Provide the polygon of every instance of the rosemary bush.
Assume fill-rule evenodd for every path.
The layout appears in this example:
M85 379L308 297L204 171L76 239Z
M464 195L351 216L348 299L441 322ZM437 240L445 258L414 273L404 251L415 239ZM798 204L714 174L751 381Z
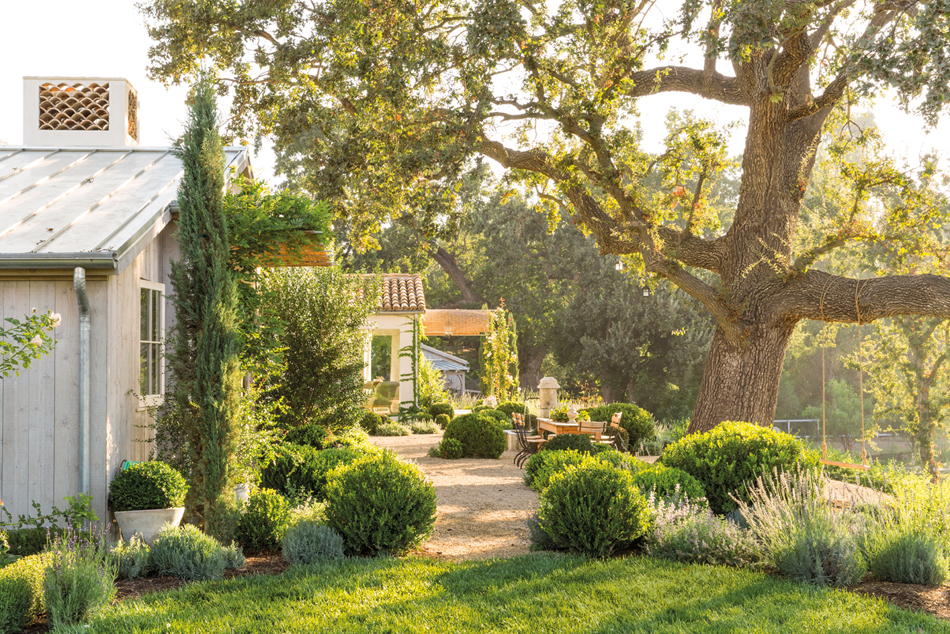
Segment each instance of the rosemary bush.
M160 574L191 580L221 579L228 565L228 559L221 544L214 538L203 533L195 525L185 525L181 527L167 526L159 533L151 548L155 570Z
M434 421L426 419L412 422L410 425L410 429L413 434L435 434L439 432L440 428Z
M394 422L380 424L376 429L375 435L378 436L390 437L395 436L409 436L411 432L410 428L400 423Z

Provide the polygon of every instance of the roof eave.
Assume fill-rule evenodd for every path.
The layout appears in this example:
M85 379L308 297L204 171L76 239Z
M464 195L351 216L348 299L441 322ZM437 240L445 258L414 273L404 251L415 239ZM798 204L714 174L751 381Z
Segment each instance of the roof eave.
M0 269L53 269L76 268L118 270L118 257L114 251L103 252L53 253L49 254L43 253L29 255L18 253L0 253Z

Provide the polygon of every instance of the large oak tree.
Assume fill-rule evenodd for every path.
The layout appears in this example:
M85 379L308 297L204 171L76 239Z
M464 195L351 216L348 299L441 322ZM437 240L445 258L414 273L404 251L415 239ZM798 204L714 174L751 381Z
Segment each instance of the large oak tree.
M185 81L209 58L235 96L231 124L236 135L273 134L282 172L310 193L331 201L350 224L368 235L390 217L412 213L419 226L438 230L440 219L451 211L458 185L473 156L492 158L541 202L560 210L596 237L603 253L627 255L651 274L665 278L703 304L717 324L690 430L705 430L728 418L767 423L773 419L783 358L794 325L802 319L853 322L898 315L950 316L950 279L932 275L882 275L864 281L830 274L813 265L830 250L873 234L873 205L867 204L868 179L856 178L855 204L833 230L812 245L800 246L796 233L804 196L822 139L856 101L892 87L931 123L947 103L950 71L947 42L950 0L684 0L677 5L646 0L279 0L266 2L154 0L144 6L154 39L152 74L169 82ZM706 194L726 162L723 133L689 117L669 135L667 151L657 158L642 152L637 124L638 102L668 92L682 92L747 109L741 184L730 226L720 227ZM663 181L659 193L642 185L651 176ZM701 59L694 67L679 62L680 53Z

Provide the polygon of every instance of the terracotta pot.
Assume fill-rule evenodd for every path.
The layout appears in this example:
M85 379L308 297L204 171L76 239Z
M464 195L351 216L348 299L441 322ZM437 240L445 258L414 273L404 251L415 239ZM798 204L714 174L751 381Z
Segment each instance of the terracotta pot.
M186 507L175 507L165 509L153 509L130 511L115 511L115 517L121 531L122 537L127 541L136 533L150 546L166 523L176 526L181 522Z

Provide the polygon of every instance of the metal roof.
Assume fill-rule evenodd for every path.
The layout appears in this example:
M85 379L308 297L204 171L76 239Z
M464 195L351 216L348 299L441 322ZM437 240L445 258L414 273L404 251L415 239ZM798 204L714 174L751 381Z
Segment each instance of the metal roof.
M467 372L469 369L469 363L463 359L432 347L425 344L420 344L421 351L424 357L430 362L433 367L442 371L450 371Z
M83 267L119 270L123 256L140 251L135 247L147 235L156 235L171 220L171 207L176 200L178 184L183 172L181 164L169 148L120 147L113 148L49 147L22 147L0 146L0 269L39 269ZM225 151L226 174L241 173L250 165L246 148L229 146Z

